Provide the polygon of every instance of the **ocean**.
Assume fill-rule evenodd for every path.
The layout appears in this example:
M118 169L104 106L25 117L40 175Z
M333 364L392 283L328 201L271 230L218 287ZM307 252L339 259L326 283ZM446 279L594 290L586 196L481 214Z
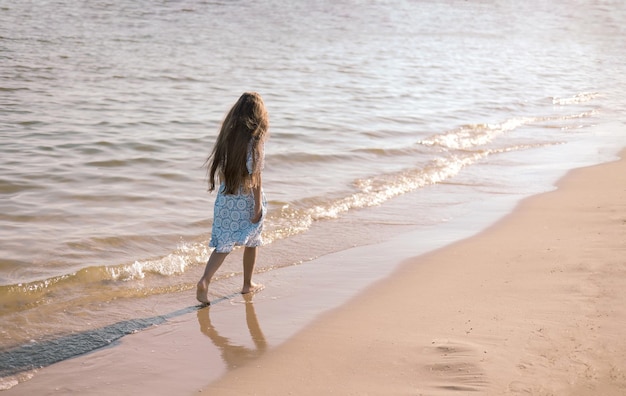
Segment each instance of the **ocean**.
M263 180L269 208L257 269L268 282L279 281L281 268L316 265L314 259L358 246L380 243L405 232L419 230L430 236L415 243L417 255L494 223L525 197L554 189L554 183L570 169L613 160L626 142L626 4L621 1L563 0L559 1L459 0L383 1L247 1L0 1L0 352L43 341L195 304L195 286L208 259L214 195L208 193L204 164L226 112L244 90L262 94L271 117ZM228 258L211 285L210 298L221 298L239 290L241 282L240 251Z

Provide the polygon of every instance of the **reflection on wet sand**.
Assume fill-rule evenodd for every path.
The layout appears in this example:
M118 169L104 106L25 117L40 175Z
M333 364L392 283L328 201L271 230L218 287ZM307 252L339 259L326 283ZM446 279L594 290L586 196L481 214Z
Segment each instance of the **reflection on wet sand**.
M197 310L197 317L201 332L211 339L211 340L220 350L224 361L230 369L242 366L251 360L263 354L267 348L265 337L259 325L252 300L252 293L243 295L245 301L246 321L251 338L255 346L254 349L239 345L233 344L228 337L221 336L211 321L210 314L210 306Z

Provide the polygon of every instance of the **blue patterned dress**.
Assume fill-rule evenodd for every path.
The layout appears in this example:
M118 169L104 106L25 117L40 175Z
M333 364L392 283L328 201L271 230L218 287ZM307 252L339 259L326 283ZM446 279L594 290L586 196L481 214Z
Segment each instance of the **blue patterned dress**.
M215 252L222 253L228 253L232 251L235 246L257 247L262 245L262 237L263 223L265 218L267 203L264 193L262 191L262 215L261 220L257 223L253 223L249 220L254 216L254 195L251 189L248 193L243 193L243 188L240 188L239 194L224 194L225 187L223 182L219 187L214 207L214 214L211 239L208 247L215 247ZM249 174L253 173L252 145L248 146L247 161L247 167ZM263 170L264 157L256 165ZM264 149L260 151L264 154Z

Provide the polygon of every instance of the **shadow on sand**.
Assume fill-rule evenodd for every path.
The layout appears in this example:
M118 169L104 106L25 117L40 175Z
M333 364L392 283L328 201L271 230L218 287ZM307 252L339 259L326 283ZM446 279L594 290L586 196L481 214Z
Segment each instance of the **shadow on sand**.
M126 335L135 333L153 326L162 324L173 318L197 311L201 312L207 305L202 304L188 307L163 315L146 318L133 319L115 323L104 327L59 337L53 339L35 342L12 347L0 352L0 378L14 375L22 372L45 367L61 361L82 355L112 345ZM230 295L211 301L211 305L231 299L240 293Z

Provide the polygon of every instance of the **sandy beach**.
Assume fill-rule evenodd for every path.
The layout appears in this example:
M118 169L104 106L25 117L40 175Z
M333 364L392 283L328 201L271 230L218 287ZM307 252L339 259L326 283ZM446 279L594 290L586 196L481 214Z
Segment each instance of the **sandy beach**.
M623 150L620 161L573 171L558 183L558 190L527 199L510 215L481 234L429 254L406 261L397 272L340 308L328 313L284 344L250 364L232 371L205 389L203 395L255 394L259 395L380 394L390 395L507 394L552 395L626 395L626 261L626 163Z
M355 248L315 260L311 264L282 269L279 277L259 273L255 279L267 285L258 295L243 297L235 293L204 309L193 305L193 291L181 292L177 304L159 307L171 313L157 317L155 325L126 336L107 347L21 375L23 382L1 393L8 395L34 394L129 395L133 394L274 395L447 395L454 394L517 395L626 395L626 294L626 151L621 152L622 160L573 171L560 181L555 191L528 198L502 220L477 235L429 253L403 261L381 280L380 271L371 271L372 266L337 265L345 260L383 265L396 257L415 257L415 234L409 233L385 243ZM142 324L155 318L137 318Z

